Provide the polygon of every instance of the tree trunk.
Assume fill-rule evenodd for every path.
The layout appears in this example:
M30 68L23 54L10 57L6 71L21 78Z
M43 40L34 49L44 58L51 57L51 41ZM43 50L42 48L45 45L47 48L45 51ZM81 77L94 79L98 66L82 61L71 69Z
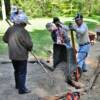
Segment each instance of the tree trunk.
M6 16L9 17L10 15L10 9L11 11L10 6L10 0L4 0L5 4Z
M5 4L4 0L1 0L2 8L2 17L4 21L6 19L6 15Z

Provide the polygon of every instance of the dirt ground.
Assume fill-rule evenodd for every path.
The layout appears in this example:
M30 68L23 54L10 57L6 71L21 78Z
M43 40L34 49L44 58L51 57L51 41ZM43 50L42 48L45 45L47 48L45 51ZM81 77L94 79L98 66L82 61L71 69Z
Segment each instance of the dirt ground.
M87 86L88 85L89 87L89 82L90 80L93 76L95 70L97 66L98 60L98 56L100 56L100 42L96 42L91 48L87 61L88 67L88 72L83 74L81 80L81 82L85 84ZM99 76L98 76L96 81L94 85L92 90L91 90L86 94L81 96L81 100L100 100L100 73ZM99 67L98 71L100 72L100 65L99 63Z
M63 63L59 65L58 66L54 72L50 72L49 70L49 74L53 77L49 77L43 70L39 64L35 63L28 63L27 83L26 84L28 88L32 90L33 91L29 94L23 95L19 95L17 90L14 87L14 82L13 71L12 64L10 63L1 63L3 61L8 61L8 55L0 55L0 96L0 100L42 100L41 97L53 95L60 94L63 92L64 92L68 93L66 92L70 89L69 88L75 89L71 87L65 82L64 71L65 68L64 63ZM89 85L89 79L92 77L94 69L96 68L97 64L97 58L100 54L100 42L96 42L91 48L87 61L88 68L88 72L87 72L83 74L81 80L80 78L80 82L84 83L85 85ZM83 95L81 95L81 99L79 100L100 100L100 75L97 80L93 89L87 93Z

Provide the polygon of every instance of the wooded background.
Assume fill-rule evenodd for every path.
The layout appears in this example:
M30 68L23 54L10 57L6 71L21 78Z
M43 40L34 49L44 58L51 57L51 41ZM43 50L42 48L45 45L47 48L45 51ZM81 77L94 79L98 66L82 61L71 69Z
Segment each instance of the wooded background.
M88 17L92 16L90 17L96 16L100 16L100 0L4 0L6 2L6 6L7 4L8 6L10 1L11 5L15 5L18 6L26 12L28 16L32 17L30 18L37 17L46 17L61 16L68 16L66 17L72 16L79 12L83 14L87 17L90 16ZM0 7L0 14L1 12L1 6ZM0 0L0 6L1 4L1 2L2 0ZM7 9L8 12L9 8L9 6Z

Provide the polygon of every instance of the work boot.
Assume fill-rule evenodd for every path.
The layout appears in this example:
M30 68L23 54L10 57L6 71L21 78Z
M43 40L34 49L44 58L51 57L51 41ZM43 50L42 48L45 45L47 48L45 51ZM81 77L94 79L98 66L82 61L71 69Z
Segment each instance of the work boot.
M87 69L83 69L83 72L87 72Z
M31 90L26 89L24 90L19 90L19 94L24 94L31 93Z

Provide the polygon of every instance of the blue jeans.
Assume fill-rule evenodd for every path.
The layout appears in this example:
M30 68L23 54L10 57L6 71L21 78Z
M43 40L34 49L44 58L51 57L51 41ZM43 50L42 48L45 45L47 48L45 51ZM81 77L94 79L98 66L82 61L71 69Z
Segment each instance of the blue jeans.
M87 69L86 68L86 63L85 62L88 55L89 50L90 48L90 44L86 44L88 45L79 46L79 48L77 60L79 67L83 70Z
M26 80L27 68L27 60L21 61L16 60L12 60L13 67L14 69L15 83L16 88L20 90L18 91L24 91L26 88L25 84Z
M70 41L67 41L65 45L67 49L68 48L72 48L71 43L70 45Z

